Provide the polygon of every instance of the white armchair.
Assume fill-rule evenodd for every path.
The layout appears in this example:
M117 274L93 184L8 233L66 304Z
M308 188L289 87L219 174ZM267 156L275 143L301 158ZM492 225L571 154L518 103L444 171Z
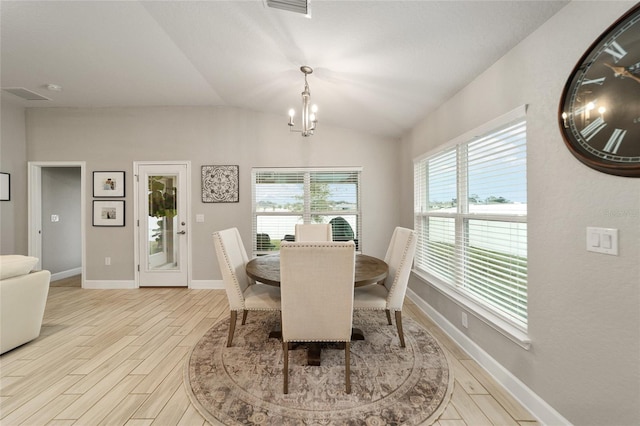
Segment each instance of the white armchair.
M213 236L215 249L225 287L230 309L230 321L227 347L231 347L235 328L238 310L243 312L242 325L246 322L247 312L251 310L265 310L280 311L280 288L256 282L248 277L245 269L248 259L239 231L235 227L226 230L215 232Z
M40 334L49 288L51 273L46 270L31 272L38 260L34 257L15 255L0 256L0 354L8 351L37 338Z
M289 359L288 342L345 342L345 372L346 392L351 393L350 372L350 345L353 315L353 297L355 266L355 243L351 242L283 242L281 246L280 261L282 308L282 336L284 363L284 377L283 392L288 394L288 365Z
M332 228L331 224L295 224L295 241L298 242L309 241L307 242L316 241L332 241Z
M384 261L389 265L389 273L383 285L372 285L355 288L354 301L354 310L386 310L388 324L392 325L390 311L395 313L396 324L401 347L405 347L402 325L402 309L416 248L417 240L416 232L410 229L399 227L395 227Z

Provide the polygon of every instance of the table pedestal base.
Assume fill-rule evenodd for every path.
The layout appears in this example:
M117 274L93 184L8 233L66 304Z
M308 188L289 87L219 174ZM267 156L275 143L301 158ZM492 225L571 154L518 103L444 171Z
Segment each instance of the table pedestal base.
M273 330L269 333L269 337L270 339L273 338L277 339L282 340L282 333L280 328L279 327Z
M362 330L354 327L352 330L351 341L361 340L365 340L364 334Z
M311 366L321 366L321 351L323 347L326 347L330 344L336 349L344 349L344 344L336 344L317 342L294 342L290 344L290 349L294 349L301 346L307 346L307 364ZM363 331L358 328L352 328L351 340L353 341L365 339ZM279 328L272 330L269 334L269 338L275 338L281 340L282 336L281 329Z

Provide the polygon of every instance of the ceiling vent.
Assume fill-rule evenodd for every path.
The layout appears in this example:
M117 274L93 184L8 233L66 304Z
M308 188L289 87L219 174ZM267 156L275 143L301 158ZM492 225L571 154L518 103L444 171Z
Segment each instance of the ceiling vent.
M279 9L302 14L306 16L310 17L309 0L265 0L268 7Z
M7 92L26 100L33 101L47 100L51 100L51 99L43 96L24 88L2 88L3 91Z

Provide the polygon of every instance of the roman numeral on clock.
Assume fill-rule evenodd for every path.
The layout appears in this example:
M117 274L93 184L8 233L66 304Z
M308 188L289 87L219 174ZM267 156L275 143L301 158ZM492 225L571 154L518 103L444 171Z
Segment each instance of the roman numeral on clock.
M598 117L598 118L584 128L580 133L586 141L590 141L599 131L603 129L606 125L602 117Z
M616 63L626 55L627 53L617 42L613 41L603 50L611 55L612 55L614 62Z
M606 77L601 77L603 78L591 79L586 79L582 81L581 85L595 84L602 85L603 85L604 82Z
M604 148L605 152L616 154L619 148L621 143L627 132L626 130L619 129L615 129L612 134L610 138Z

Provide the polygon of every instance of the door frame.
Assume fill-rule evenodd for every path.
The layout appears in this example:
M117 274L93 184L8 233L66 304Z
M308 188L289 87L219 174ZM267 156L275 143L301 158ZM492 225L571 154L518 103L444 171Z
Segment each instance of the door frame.
M134 236L134 288L140 288L140 273L139 266L141 261L140 256L140 235L139 228L140 224L139 197L139 192L138 188L140 175L139 170L140 166L144 166L157 165L161 166L166 165L175 165L186 166L186 200L185 213L187 234L183 237L187 238L186 244L187 250L187 288L192 288L192 239L190 238L191 230L191 162L186 159L181 161L133 161L134 186L133 193L134 201L134 224L133 228Z
M80 174L81 198L80 202L81 260L81 287L85 288L86 266L86 161L28 161L28 256L38 257L38 262L35 268L42 269L42 226L43 222L42 213L42 168L69 167L80 167Z

